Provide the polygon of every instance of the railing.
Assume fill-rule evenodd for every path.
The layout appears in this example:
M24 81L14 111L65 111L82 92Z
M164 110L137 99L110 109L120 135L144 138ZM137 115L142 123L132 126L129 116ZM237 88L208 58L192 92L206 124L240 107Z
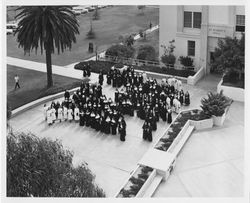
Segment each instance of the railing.
M112 56L108 55L103 55L105 56L101 56L100 55L99 60L106 61L110 61L116 63L122 63L126 65L136 65L140 66L145 65L151 65L160 67L160 63L157 61L152 61L137 59L133 58L119 57Z
M175 64L174 65L170 64L166 65L162 65L159 61L154 61L144 60L132 58L120 57L103 54L104 55L99 55L98 61L99 60L104 61L108 61L116 63L121 63L125 65L129 65L144 66L142 65L153 66L160 67L164 66L167 68L172 68L180 70L194 70L194 67L184 67L183 65Z

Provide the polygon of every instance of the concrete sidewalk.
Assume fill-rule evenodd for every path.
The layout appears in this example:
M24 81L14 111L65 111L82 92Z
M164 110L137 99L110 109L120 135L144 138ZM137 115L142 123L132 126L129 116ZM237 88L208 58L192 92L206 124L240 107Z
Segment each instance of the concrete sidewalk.
M16 66L27 69L43 72L47 72L46 68L46 64L32 61L29 61L21 59L11 57L7 57L7 64L9 65ZM77 70L72 67L73 68L69 68L61 66L52 65L52 73L55 74L63 76L68 77L79 79L82 79L83 77L83 73L81 70ZM91 81L93 83L98 81L98 74L94 73L91 73L90 79L90 83Z

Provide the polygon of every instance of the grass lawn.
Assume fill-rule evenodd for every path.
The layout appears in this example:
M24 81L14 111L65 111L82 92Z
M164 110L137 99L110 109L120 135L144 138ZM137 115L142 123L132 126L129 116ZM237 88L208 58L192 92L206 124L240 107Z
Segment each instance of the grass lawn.
M63 53L59 55L54 53L52 56L52 64L56 65L65 66L75 62L79 62L94 55L89 53L88 52L88 46L89 42L93 42L95 48L96 44L99 52L105 50L110 47L112 43L117 43L120 35L126 35L135 33L139 33L140 30L144 30L149 28L149 22L151 21L153 25L159 24L159 9L150 7L146 7L144 11L144 15L140 15L140 12L137 8L137 6L128 6L122 5L102 9L98 10L100 15L100 19L95 21L95 20L92 21L93 29L96 35L96 39L90 40L86 39L86 35L90 28L90 20L93 14L93 12L87 14L83 14L77 17L79 21L80 27L80 35L77 36L77 43L73 44L71 51L68 50ZM9 56L39 62L45 62L45 55L40 55L39 48L37 55L33 52L29 54L24 55L23 49L18 48L18 44L16 41L16 37L12 35L7 35L7 56ZM158 48L155 49L158 51Z
M47 86L47 78L46 73L31 70L13 66L7 65L7 100L12 110L37 99L48 95L53 94L64 91L66 89L71 89L80 85L80 80L66 77L57 75L53 75L54 85L52 88L47 89L46 84ZM20 89L14 90L15 82L13 77L17 74L20 78Z

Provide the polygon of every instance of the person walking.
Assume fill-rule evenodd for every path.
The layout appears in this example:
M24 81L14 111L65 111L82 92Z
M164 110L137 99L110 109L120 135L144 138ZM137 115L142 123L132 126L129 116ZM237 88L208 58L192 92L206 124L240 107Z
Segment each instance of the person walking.
M19 81L19 76L17 75L16 74L14 78L15 82L15 91L17 87L20 88Z

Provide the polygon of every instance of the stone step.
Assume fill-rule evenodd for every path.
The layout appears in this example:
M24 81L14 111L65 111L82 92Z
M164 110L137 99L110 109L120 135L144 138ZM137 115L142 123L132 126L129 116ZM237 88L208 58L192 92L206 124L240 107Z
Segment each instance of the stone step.
M150 185L149 186L146 190L143 196L143 198L149 197L153 197L152 196L156 190L161 181L162 181L163 177L161 175L157 174L154 178Z

